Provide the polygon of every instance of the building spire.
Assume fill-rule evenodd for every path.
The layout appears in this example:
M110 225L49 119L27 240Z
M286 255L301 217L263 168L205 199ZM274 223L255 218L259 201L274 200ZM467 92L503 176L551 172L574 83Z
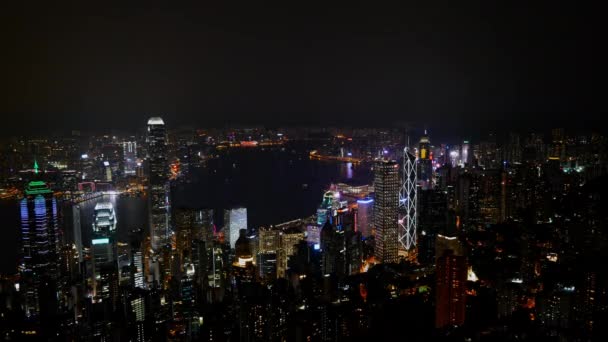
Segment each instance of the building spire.
M37 175L39 172L39 168L36 158L34 160L34 166L33 166L35 174Z

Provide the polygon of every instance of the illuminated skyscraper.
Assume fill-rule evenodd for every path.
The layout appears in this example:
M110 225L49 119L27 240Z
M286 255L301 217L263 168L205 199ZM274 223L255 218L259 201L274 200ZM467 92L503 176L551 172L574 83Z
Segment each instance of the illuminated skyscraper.
M187 263L195 263L196 256L194 252L196 242L204 242L206 247L210 246L213 239L213 209L184 209L175 210L174 215L174 223L176 238L176 246L180 268Z
M57 294L53 293L58 275L57 267L58 263L58 211L57 202L51 190L44 181L30 181L25 190L25 197L20 201L22 254L21 277L21 290L24 294L24 309L27 316L37 319L51 318L55 313Z
M397 262L398 258L398 219L399 191L400 187L398 174L399 166L395 161L380 160L375 163L374 170L374 187L375 191L374 212L374 225L376 230L375 245L375 256L378 261L386 263Z
M145 297L143 293L136 292L130 297L128 302L130 310L129 315L131 319L131 327L130 331L131 335L131 341L142 342L147 341L145 331Z
M424 190L431 189L433 185L432 166L432 162L431 147L429 138L425 129L424 135L421 138L419 144L418 158L417 161L418 165L417 176L420 187Z
M417 241L417 183L416 158L407 145L404 150L403 159L403 168L402 183L399 194L399 218L398 222L399 226L398 237L401 250L409 251L416 247Z
M117 273L117 267L115 237L117 221L114 211L113 205L109 202L101 202L96 204L94 211L94 217L91 247L93 258L94 271L93 280L94 300L99 301L109 298L111 284L110 282L113 277L113 273Z
M235 248L236 241L239 237L239 231L243 229L247 230L247 209L242 207L235 208L224 210L224 229L225 233L228 237L229 244L231 249Z
M259 236L259 247L258 249L259 253L276 253L279 248L279 235L280 231L276 229L271 228L261 227L258 232Z
M373 205L374 201L370 198L363 199L357 200L357 230L361 232L361 234L365 239L371 235L371 229L373 225Z
M337 256L344 243L340 244L340 239L336 230L328 221L322 228L321 235L321 240L320 242L322 254L321 261L321 270L323 274L328 276L336 271L339 266L337 262Z
M313 225L307 225L306 230L306 240L309 245L314 247L318 249L320 245L320 241L321 227L320 227L315 224Z
M137 247L133 247L132 252L132 261L131 267L133 268L132 277L132 285L137 288L145 289L144 276L143 254L141 249L138 245Z
M284 231L280 232L279 239L279 249L277 257L277 278L285 277L287 268L288 260L296 251L296 245L302 240L304 240L304 232L301 231L294 227L290 227Z
M169 231L169 212L170 206L169 201L168 168L166 138L166 134L164 121L159 117L153 117L148 120L147 140L148 146L149 178L149 188L150 228L152 247L155 251L168 243Z
M135 175L137 166L137 143L134 141L124 141L123 144L124 166L124 175Z
M470 146L469 141L465 140L461 148L462 150L460 155L461 157L461 164L464 166L470 163L469 156L469 152Z

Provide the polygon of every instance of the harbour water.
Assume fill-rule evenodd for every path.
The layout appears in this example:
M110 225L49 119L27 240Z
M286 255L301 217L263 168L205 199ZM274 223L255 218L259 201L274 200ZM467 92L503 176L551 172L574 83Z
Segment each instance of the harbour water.
M365 184L371 182L372 177L369 165L362 164L358 165L328 161L310 160L306 151L285 150L281 149L261 150L236 149L222 152L219 157L209 160L204 167L192 170L191 175L188 179L176 183L172 190L172 198L173 206L179 208L213 208L216 212L216 220L221 224L221 210L234 206L245 206L248 211L248 226L253 229L263 225L274 224L314 214L324 191L331 183L342 182L353 184ZM111 201L115 208L118 221L117 228L117 240L127 241L130 230L137 229L148 230L147 197L104 196L80 204L81 225L83 245L89 245L95 204L100 201ZM19 248L19 214L17 201L2 201L0 205L1 225L3 232L0 242L0 274L15 274Z

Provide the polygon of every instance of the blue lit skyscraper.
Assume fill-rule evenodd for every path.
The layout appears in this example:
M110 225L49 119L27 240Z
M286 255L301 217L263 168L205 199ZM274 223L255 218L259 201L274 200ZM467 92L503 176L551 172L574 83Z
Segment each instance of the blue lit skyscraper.
M27 316L35 319L53 316L57 295L52 293L58 276L58 236L59 232L58 223L57 201L48 185L42 181L30 181L25 190L25 196L20 202L21 223L22 263L20 267L21 275L21 290L24 294L24 309Z

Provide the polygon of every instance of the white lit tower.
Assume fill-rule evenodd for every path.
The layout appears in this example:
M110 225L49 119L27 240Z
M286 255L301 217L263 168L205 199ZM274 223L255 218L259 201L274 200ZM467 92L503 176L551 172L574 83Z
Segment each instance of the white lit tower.
M152 247L156 252L168 243L169 233L169 199L167 149L165 124L161 117L153 117L148 120L147 134L149 170L149 187L150 231Z
M398 239L400 243L400 249L408 252L416 247L417 239L417 184L416 157L409 146L409 138L403 152L403 171L402 184L399 195L399 228Z

